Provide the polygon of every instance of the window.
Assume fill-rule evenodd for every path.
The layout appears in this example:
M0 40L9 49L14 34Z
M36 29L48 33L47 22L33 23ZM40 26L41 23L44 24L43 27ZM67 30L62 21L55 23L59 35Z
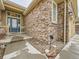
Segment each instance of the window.
M53 23L57 23L57 5L55 1L53 1L52 4L52 21Z

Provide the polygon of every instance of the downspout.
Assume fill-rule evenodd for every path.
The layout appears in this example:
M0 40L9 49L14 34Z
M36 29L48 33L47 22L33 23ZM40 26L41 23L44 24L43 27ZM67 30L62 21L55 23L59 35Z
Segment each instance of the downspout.
M66 17L67 13L67 4L66 0L64 0L64 8L65 6L64 11L64 44L66 44L66 41L67 37L66 39L67 35L67 29L66 31L67 27L66 25L68 24L66 23L67 21Z
M1 9L0 11L0 21L1 19Z

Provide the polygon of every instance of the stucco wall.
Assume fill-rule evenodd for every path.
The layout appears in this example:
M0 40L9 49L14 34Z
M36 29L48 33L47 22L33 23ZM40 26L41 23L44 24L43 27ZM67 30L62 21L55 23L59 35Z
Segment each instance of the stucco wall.
M55 40L58 39L57 32L57 25L52 23L51 20L51 10L52 4L52 0L42 0L27 16L25 16L25 21L26 27L25 25L26 29L26 33L30 35L35 38L36 38L40 40L48 40L48 35L51 34L53 35Z
M68 39L70 39L74 34L75 36L75 19L76 21L74 10L73 8L72 1L69 1L68 4L68 15L67 13L68 17L67 16L68 20L67 18L68 26L67 25L68 28L68 32L67 30L68 35Z

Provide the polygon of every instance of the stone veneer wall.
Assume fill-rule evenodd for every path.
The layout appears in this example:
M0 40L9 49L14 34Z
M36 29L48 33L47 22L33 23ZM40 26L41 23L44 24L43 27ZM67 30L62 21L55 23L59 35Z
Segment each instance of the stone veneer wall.
M26 32L26 33L32 36L37 39L42 40L48 40L48 35L51 34L54 36L54 40L58 39L57 34L57 25L52 23L51 20L51 10L52 4L52 0L42 0L27 16L25 16Z
M62 40L63 42L64 38L64 2L58 4L58 23L57 24L53 24L51 21L51 14L52 8L51 10L52 6L52 0L42 0L30 13L26 16L25 17L26 32L26 33L34 37L35 38L39 39L40 40L47 40L48 39L48 35L51 34L53 35L55 40Z
M64 41L64 2L62 2L58 4L58 39Z

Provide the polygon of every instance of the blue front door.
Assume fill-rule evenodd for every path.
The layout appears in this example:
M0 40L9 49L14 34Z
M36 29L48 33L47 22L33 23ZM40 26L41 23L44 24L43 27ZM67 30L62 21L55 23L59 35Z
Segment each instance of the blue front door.
M20 25L19 21L21 20L14 18L10 18L8 19L9 27L9 32L20 32Z

